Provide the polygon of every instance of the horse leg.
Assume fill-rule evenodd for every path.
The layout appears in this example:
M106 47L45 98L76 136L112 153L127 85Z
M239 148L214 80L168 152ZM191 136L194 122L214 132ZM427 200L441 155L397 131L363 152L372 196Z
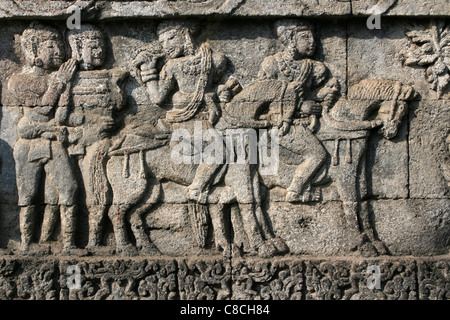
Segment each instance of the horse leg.
M102 236L103 228L102 229L103 218L107 210L107 207L103 205L93 205L88 208L89 214L89 235L88 246L87 244L88 249L93 251L100 246Z
M129 219L130 226L136 240L136 246L139 250L142 255L150 256L154 256L161 255L161 253L157 248L151 241L149 236L146 232L144 222L142 216L147 212L157 203L160 198L161 194L161 186L159 181L148 186L141 200L142 204L139 205L132 209Z
M137 253L134 247L130 243L129 241L125 223L125 215L132 205L133 204L124 204L120 205L114 204L116 205L112 205L108 213L108 215L112 223L114 231L116 243L116 247L117 253L125 256L129 256L136 255Z
M136 246L142 255L151 256L161 255L161 253L151 241L145 230L144 221L143 223L142 215L147 212L153 207L154 203L149 203L135 209L131 214L129 219L131 228L136 240Z
M359 251L365 256L373 256L378 254L378 252L374 246L370 243L370 238L363 231L363 227L361 221L361 200L358 191L358 183L360 175L365 173L360 170L361 168L362 158L365 154L367 139L347 140L347 150L344 148L343 152L347 152L351 149L351 157L348 157L345 161L345 157L341 156L338 164L333 171L335 172L334 177L339 195L343 203L345 222L349 231L359 236Z
M281 238L275 236L270 227L262 209L261 203L261 197L260 182L258 174L256 170L253 174L253 182L252 180L253 186L254 198L256 199L255 214L262 231L267 239L269 239L279 254L281 254L289 252L289 249L285 243Z
M227 235L225 219L225 212L226 206L223 204L209 204L209 211L213 226L216 248L223 251L223 255L226 259L231 257L231 248L230 239L229 235Z
M239 204L239 209L241 214L243 225L248 237L251 249L257 252L260 257L271 257L275 255L277 251L274 245L270 242L264 240L259 224L257 223L257 219L255 215L255 204Z
M257 205L255 209L255 214L259 223L260 226L266 237L272 244L275 248L278 254L282 254L290 252L289 251L289 249L286 244L281 238L274 235L269 226L266 218L262 210L261 205Z

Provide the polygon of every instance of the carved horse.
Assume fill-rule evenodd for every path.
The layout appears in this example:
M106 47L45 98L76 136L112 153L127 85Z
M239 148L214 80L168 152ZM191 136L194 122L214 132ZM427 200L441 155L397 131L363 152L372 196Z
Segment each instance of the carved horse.
M414 95L413 88L395 81L380 79L366 79L350 87L348 93L348 100L340 99L333 106L331 102L324 102L319 128L316 135L326 150L328 159L313 179L310 187L314 189L331 181L335 183L339 197L343 203L346 224L348 229L361 237L359 248L360 252L365 255L374 255L386 253L386 249L382 243L376 239L368 222L368 213L362 211L367 210L361 201L367 189L365 176L366 164L367 142L372 129L378 128L383 137L391 139L396 136L402 120L407 112L407 101L412 99ZM291 166L290 170L285 167L279 172L288 178L293 175L298 166ZM271 177L263 176L265 185L271 185ZM280 167L284 161L282 152L280 152ZM364 222L361 217L367 218Z
M353 232L360 237L359 251L365 255L374 255L386 253L384 245L376 239L368 221L368 212L361 212L367 209L361 201L367 189L365 176L367 144L372 129L378 128L380 133L389 140L396 136L402 120L407 112L407 101L412 99L414 95L413 88L395 81L383 79L366 79L349 88L348 99L341 99L333 105L331 100L323 103L322 117L320 123L312 115L309 127L313 132L315 127L319 127L316 136L325 148L328 158L313 178L308 188L313 190L330 181L335 183L340 198L343 203L346 224L349 231ZM267 121L260 120L269 116L272 110L281 110L279 103L295 103L298 110L302 101L301 83L287 82L270 80L256 82L245 89L245 94L238 95L224 111L225 117L230 123L245 122L240 125L249 127L268 126ZM263 175L259 176L267 187L279 186L286 189L301 164L302 156L284 152L281 145L278 176ZM261 219L257 222L262 230L269 229L266 219ZM319 200L312 197L303 202Z
M318 177L315 182L317 184L327 180L327 175L335 184L340 198L343 204L345 219L348 229L361 235L359 249L361 254L369 256L388 253L382 242L375 238L373 229L368 222L368 215L367 208L361 201L367 191L366 172L366 159L368 138L374 128L378 128L378 132L386 139L393 139L397 134L401 123L408 110L407 101L411 100L415 94L411 86L402 84L397 81L382 79L366 79L350 87L348 91L348 100L340 99L332 108L325 106L322 115L321 125L316 136L322 141L328 154L329 160L322 170L322 179Z
M187 164L175 164L171 159L172 147L169 142L170 133L157 133L141 144L142 137L127 135L125 139L109 152L109 159L106 166L107 174L113 193L113 203L108 213L113 225L116 241L117 251L125 255L132 255L137 254L136 249L130 243L125 220L128 216L131 229L136 240L136 246L142 254L153 255L160 253L150 240L144 229L142 215L147 212L164 197L163 182L173 182L181 186L180 191L179 202L186 202L182 195L187 193L187 188L193 181L198 165L192 161ZM228 257L231 253L231 244L226 230L225 211L230 210L234 212L239 211L242 222L250 247L250 251L263 257L273 256L274 254L286 252L287 248L284 243L267 230L263 233L259 228L256 216L262 217L258 175L255 166L233 163L235 164L224 164L216 173L211 183L208 198L199 203L188 203L193 233L199 247L206 247L209 227L209 218L214 226L214 233L216 245ZM247 187L247 197L243 196L245 187ZM191 159L197 156L191 154Z

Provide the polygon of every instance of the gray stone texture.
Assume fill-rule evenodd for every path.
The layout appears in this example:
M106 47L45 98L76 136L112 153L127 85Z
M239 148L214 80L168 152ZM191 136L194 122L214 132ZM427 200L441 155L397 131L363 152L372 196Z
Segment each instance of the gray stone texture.
M242 300L444 300L450 298L449 262L450 226L450 2L446 0L414 2L390 0L277 0L28 1L2 0L0 10L0 300ZM249 156L241 163L193 163L199 153L214 144L195 140L206 136L214 128L225 139L214 150L214 155L233 150L238 158L241 137ZM259 149L257 163L250 163L252 141L235 134L243 129L269 129L268 149ZM67 30L66 22L73 4L81 9L81 29ZM379 267L381 288L368 289L369 267ZM263 151L279 160L274 174L262 159ZM81 271L80 288L72 289L70 267ZM367 18L381 13L380 29L368 29ZM190 163L175 163L172 152L180 147ZM193 139L172 140L181 131ZM273 143L278 132L278 152Z

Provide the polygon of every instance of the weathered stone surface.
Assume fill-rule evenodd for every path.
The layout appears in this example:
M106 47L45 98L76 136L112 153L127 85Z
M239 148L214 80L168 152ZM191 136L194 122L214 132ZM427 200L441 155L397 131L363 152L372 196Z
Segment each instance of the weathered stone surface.
M64 300L172 300L179 298L178 294L177 273L177 265L175 261L167 260L88 260L85 261L67 260L61 262L59 266L60 275L59 282L61 286L59 299ZM79 268L80 274L80 280L76 280L75 275L77 271L74 267ZM80 288L76 287L77 283L76 281L80 281Z
M448 250L448 245L450 230L449 220L450 204L448 200L422 200L398 200L397 201L387 200L371 201L372 208L375 222L375 228L380 239L382 239L393 255L428 255L445 254Z
M450 3L445 0L433 0L416 3L413 5L409 2L405 1L387 0L352 0L352 13L356 15L365 15L380 14L390 16L440 16L443 14L450 12Z
M419 292L419 300L443 300L448 299L450 294L449 279L449 259L444 258L437 260L426 260L418 262L418 270Z
M417 66L413 65L410 68L405 61L409 55L409 52L415 52L418 58L424 58L437 52L432 51L423 53L419 50L411 43L411 39L407 37L407 33L411 30L424 30L420 44L426 44L433 36L433 23L430 21L413 21L403 18L398 18L384 17L381 22L381 29L368 30L365 19L349 23L348 50L348 80L350 85L358 82L366 78L379 78L394 79L413 86L418 93L415 99L427 100L450 99L450 90L446 85L440 97L438 93L428 82L426 74L427 66L431 65L432 69L438 62L427 63L424 61ZM442 77L446 78L448 72L443 72ZM434 47L433 41L428 45ZM449 46L442 43L443 48ZM435 45L439 48L439 43Z
M306 261L306 300L400 300L417 300L416 265L414 260L396 261L383 260L381 261L374 260L364 261L338 261L331 263L328 261ZM368 270L370 266L376 266L380 277L379 288L369 288L370 278L371 274Z
M213 258L207 260L195 258L190 258L178 261L178 282L180 299L185 300L222 300L229 299L231 295L231 262L226 260Z
M194 299L319 300L358 300L365 299L388 300L440 300L448 298L448 256L438 256L431 258L396 258L346 259L341 257L333 259L302 258L250 259L235 259L232 266L220 259L121 259L73 258L61 260L55 259L38 259L5 257L0 260L0 299L25 300L163 300Z
M411 198L448 198L449 192L448 184L445 175L445 167L449 160L449 153L447 140L450 118L450 103L447 101L424 101L414 105L410 112L409 159L410 193Z

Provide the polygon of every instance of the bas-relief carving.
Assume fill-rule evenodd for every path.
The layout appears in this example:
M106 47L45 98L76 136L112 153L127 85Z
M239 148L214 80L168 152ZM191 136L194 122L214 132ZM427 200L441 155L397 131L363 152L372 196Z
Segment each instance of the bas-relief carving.
M231 76L232 63L226 55L205 42L197 41L197 24L179 20L159 22L156 29L157 45L136 55L130 70L108 63L108 40L101 28L88 24L62 35L56 28L35 22L20 35L19 45L25 59L20 72L14 73L5 84L21 117L16 127L18 139L14 146L20 211L20 248L10 257L0 260L0 297L10 299L316 299L443 299L448 296L448 262L443 258L416 261L385 257L380 258L383 287L378 293L365 288L367 266L376 260L300 260L289 256L289 248L274 228L267 208L272 193L281 191L281 202L301 211L302 206L313 206L323 200L321 189L334 184L344 215L341 228L355 239L355 247L362 256L387 255L390 250L377 235L367 203L369 167L365 157L375 151L367 146L372 135L394 140L405 120L409 102L417 98L413 87L392 79L367 79L349 85L346 97L339 96L339 84L327 67L314 53L319 43L312 25L301 20L283 19L272 25L280 49L263 59L256 79L244 86ZM201 135L213 128L225 136L228 129L267 129L269 133L279 132L279 154L278 173L270 175L264 174L262 163L173 164L170 152L180 143L171 139L176 130L183 129L193 135L199 122ZM168 215L172 203L166 201L166 195L175 190L178 197L177 206L186 206L187 218L185 227L204 257L159 259L162 240L153 242L155 230L148 227L148 218L163 202ZM142 114L158 108L163 116L154 123L122 121L130 113L125 86L132 76L147 95L148 105L138 105ZM65 271L70 263L82 266L82 289L74 291L67 288ZM441 51L428 60L426 67L431 68L444 59ZM103 243L108 223L113 226L113 242ZM75 241L82 228L89 231L85 245ZM446 89L445 74L440 72L435 89ZM200 152L207 146L185 141L190 149ZM89 214L83 227L79 218L84 207ZM448 182L448 166L443 162L441 171ZM103 258L76 258L81 255L99 255ZM73 261L57 260L63 255L72 257ZM411 38L412 43L422 46L425 42ZM225 257L206 257L220 251ZM138 255L144 258L119 258ZM58 235L58 219L62 227ZM49 254L55 254L53 263Z
M235 79L225 77L231 66L226 55L212 49L207 42L197 44L195 37L196 25L187 21L173 20L159 23L156 31L162 53L142 51L133 59L134 70L105 67L106 37L98 27L86 23L81 29L67 32L65 40L71 53L71 59L65 54L63 37L56 29L40 24L32 24L19 38L26 62L21 72L10 77L7 87L23 115L16 127L19 138L14 146L20 209L21 254L49 254L49 246L60 215L62 251L51 253L69 255L160 255L159 249L153 244L144 217L163 201L168 181L180 185L180 197L188 207L193 237L200 248L210 248L212 242L227 258L233 255L255 255L262 257L287 254L289 250L283 239L276 235L262 204L275 186L284 190L284 202L301 203L321 202L321 188L331 182L335 184L344 210L346 232L356 235L359 252L365 256L385 254L389 251L376 235L364 202L367 193L366 168L367 141L371 134L380 134L387 139L394 138L415 94L412 87L393 80L367 79L349 87L347 97L338 97L339 85L324 63L313 58L317 43L312 25L299 20L281 20L273 26L282 50L265 58L253 83L243 88ZM201 132L214 128L225 134L227 129L266 129L279 132L280 157L278 174L261 175L261 164L241 163L176 165L169 159L175 143L171 137L173 131L183 129L193 134L197 123L201 123ZM127 111L126 96L123 88L130 71L136 75L136 80L146 90L149 102L166 112L154 125L123 127L117 113ZM80 225L77 219L80 203L88 209L89 236L86 248L78 248L74 238ZM38 205L45 206L39 245L33 243ZM102 241L106 219L113 225L115 248L105 246ZM189 148L201 152L204 147L188 141ZM76 172L81 172L81 179L75 179Z

